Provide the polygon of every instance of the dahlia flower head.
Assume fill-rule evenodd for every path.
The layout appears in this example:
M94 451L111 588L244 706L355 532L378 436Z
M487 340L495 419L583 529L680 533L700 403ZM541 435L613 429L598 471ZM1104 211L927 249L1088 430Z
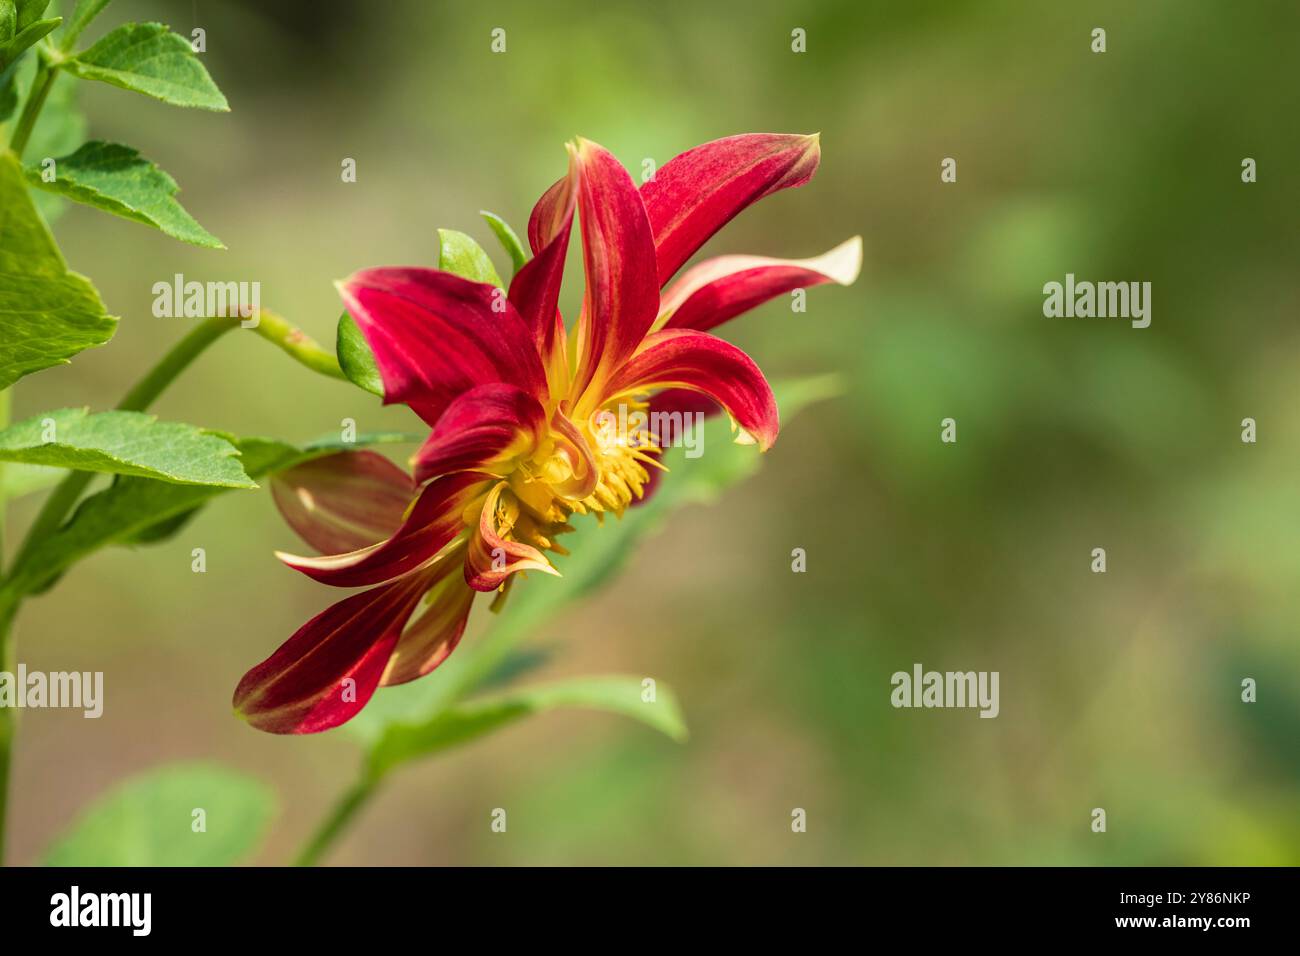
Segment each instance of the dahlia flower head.
M862 259L858 236L820 256L797 261L737 254L702 260L671 280L701 245L745 207L774 192L809 182L821 159L818 135L748 134L709 142L673 158L640 187L607 149L582 138L568 145L569 171L536 202L526 229L532 255L504 289L427 267L367 268L338 283L342 299L373 353L387 403L405 403L432 431L405 471L374 451L349 451L307 462L274 477L273 495L287 522L320 556L277 554L290 567L332 588L364 588L316 615L241 680L234 695L235 710L256 728L273 733L314 733L353 718L380 686L405 683L434 671L455 650L477 595L495 591L500 602L519 573L558 574L547 553L566 554L561 541L575 515L616 516L645 498L660 477L660 436L649 427L611 428L609 423L664 420L648 412L722 410L730 417L737 440L769 449L778 435L778 410L771 388L754 360L711 330L773 297L818 284L854 282ZM557 306L575 212L578 218L586 286L578 316L568 330Z

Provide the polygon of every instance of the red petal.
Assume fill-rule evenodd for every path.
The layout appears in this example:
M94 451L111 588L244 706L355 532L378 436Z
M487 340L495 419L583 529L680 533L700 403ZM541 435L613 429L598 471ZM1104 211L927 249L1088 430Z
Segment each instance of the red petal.
M434 480L424 489L401 528L387 541L348 553L316 557L298 556L277 552L277 556L289 566L322 583L340 587L355 587L373 585L408 573L433 558L458 535L466 530L463 514L475 497L485 494L492 476L475 472L457 472Z
M498 528L497 506L506 487L505 482L500 482L489 493L483 507L478 528L469 541L465 569L466 583L476 591L491 591L499 587L515 571L532 570L558 575L542 553L532 546L504 538Z
M468 587L460 571L460 562L452 562L425 598L426 608L420 616L406 628L392 653L380 683L384 686L391 686L411 681L429 673L447 659L462 637L473 601L478 592Z
M234 693L233 704L237 712L258 730L283 734L315 733L342 724L359 712L375 691L397 640L428 582L416 576L351 596L311 619L274 653L245 674Z
M415 496L415 483L403 470L381 455L371 451L346 451L308 461L273 475L270 483L274 500L284 518L304 541L322 553L331 554L363 548L388 538L401 525L405 510Z
M673 387L690 389L705 394L722 405L745 432L765 451L775 441L779 428L777 406L769 385L756 364L737 347L708 333L686 329L672 329L653 333L646 338L644 347L616 373L606 389L610 399L620 395Z
M488 284L471 282L446 272L419 268L379 268L360 271L338 285L347 309L361 329L376 358L385 387L385 403L407 403L431 425L455 397L479 384L508 381L539 397L546 395L546 382L531 331L501 291Z
M707 260L689 269L664 294L656 326L662 328L692 328L706 331L785 292L832 282L847 286L857 278L861 263L861 238L855 237L819 257L802 260L786 260L753 256L733 255Z
M439 475L471 469L493 472L493 464L531 451L546 434L545 411L535 398L512 384L495 383L477 387L456 398L440 416L429 438L414 459L417 480L422 482Z
M535 256L520 269L511 282L509 297L533 332L539 355L548 361L555 353L565 331L558 311L558 302L578 190L578 165L571 156L569 174L554 184L538 201L529 220L528 237Z
M602 379L636 349L658 314L658 291L652 235L641 197L629 174L608 151L589 141L579 139L574 155L580 172L579 203L587 293L578 321L578 366L572 394L579 396L590 382Z
M803 185L813 176L820 158L818 135L774 134L748 134L724 138L689 150L668 162L640 189L655 239L659 284L665 284L679 268L712 235L748 205L780 189Z

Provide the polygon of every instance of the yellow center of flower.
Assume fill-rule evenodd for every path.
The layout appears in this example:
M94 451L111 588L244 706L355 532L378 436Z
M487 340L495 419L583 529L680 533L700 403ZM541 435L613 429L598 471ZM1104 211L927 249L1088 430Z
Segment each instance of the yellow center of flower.
M504 539L527 544L541 551L568 552L555 541L560 534L574 530L567 520L574 514L594 513L599 521L609 512L619 517L634 500L642 498L651 468L663 468L656 457L660 450L648 429L645 401L624 400L602 409L585 422L573 423L559 409L552 415L547 433L500 472L506 485L498 498L492 519L497 533Z

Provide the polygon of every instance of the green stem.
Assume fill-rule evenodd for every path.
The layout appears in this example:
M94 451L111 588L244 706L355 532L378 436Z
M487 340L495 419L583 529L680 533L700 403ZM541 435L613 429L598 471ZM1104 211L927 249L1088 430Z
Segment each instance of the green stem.
M20 160L31 135L40 112L44 105L58 74L57 68L50 65L42 55L29 94L23 110L10 141L10 148Z
M332 377L347 380L334 353L323 348L311 338L277 314L262 308L258 313L256 326L252 329L260 336L276 345L300 363L317 372Z
M322 855L333 843L351 820L375 793L382 777L367 771L339 800L295 858L293 866L315 866Z

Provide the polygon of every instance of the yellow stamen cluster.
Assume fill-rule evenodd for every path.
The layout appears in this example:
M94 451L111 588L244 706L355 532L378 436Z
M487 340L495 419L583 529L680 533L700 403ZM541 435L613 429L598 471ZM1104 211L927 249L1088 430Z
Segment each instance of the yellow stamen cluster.
M583 423L575 424L568 435L564 429L552 429L527 456L517 460L497 505L495 518L498 534L542 550L568 554L555 538L574 529L567 521L574 514L594 513L599 521L609 512L619 517L632 502L643 497L651 468L663 468L658 459L659 448L645 424L646 403L626 401L621 407L606 408Z

